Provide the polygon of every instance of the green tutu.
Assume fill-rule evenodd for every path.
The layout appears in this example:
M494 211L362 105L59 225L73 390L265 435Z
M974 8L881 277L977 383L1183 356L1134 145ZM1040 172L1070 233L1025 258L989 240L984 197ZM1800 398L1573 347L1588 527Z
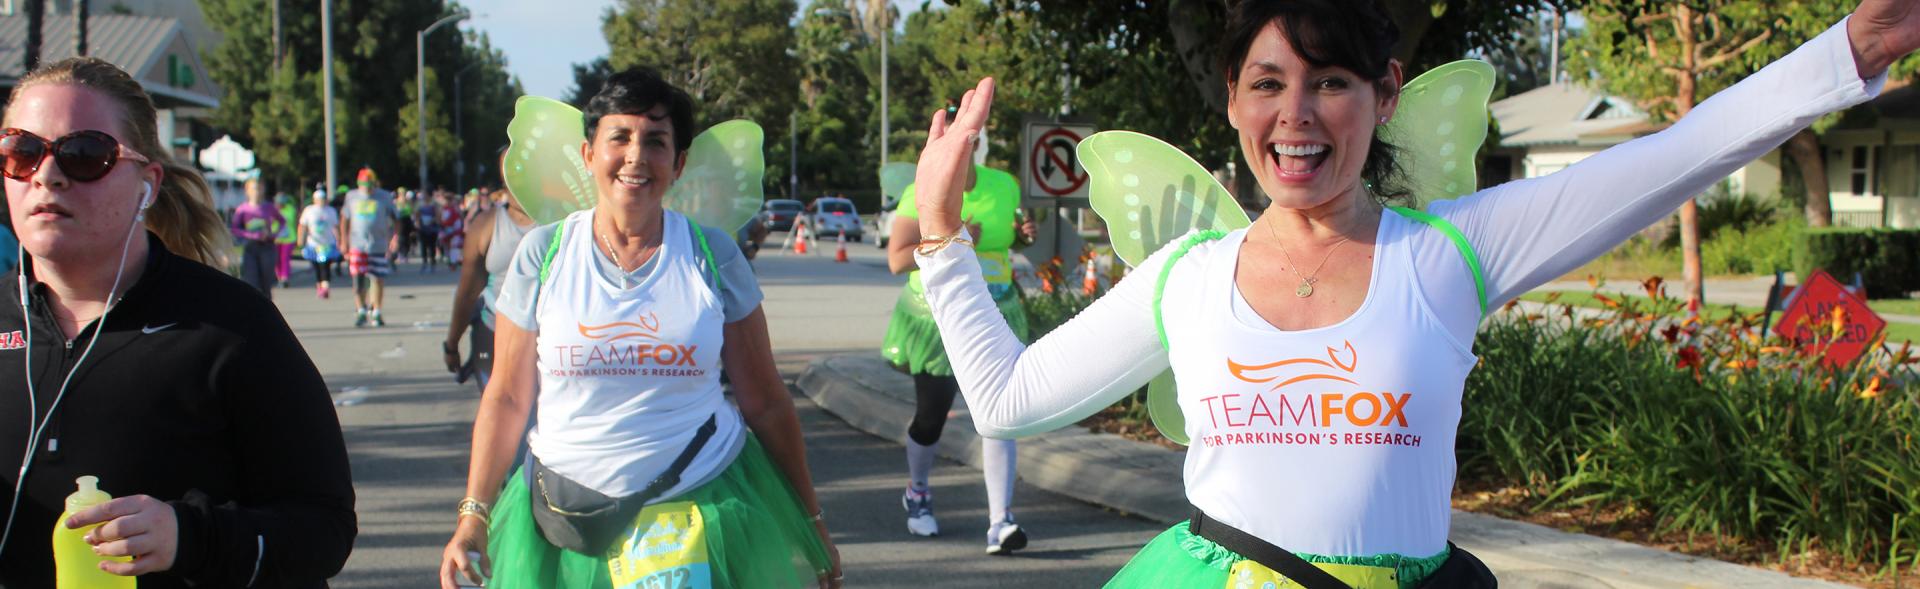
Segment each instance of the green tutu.
M1227 585L1229 570L1245 558L1208 539L1194 535L1189 531L1188 522L1183 521L1157 536L1138 552L1104 587L1112 589L1151 588L1160 589L1224 589ZM1450 555L1447 549L1438 554L1422 558L1406 558L1395 555L1384 555L1355 557L1325 556L1295 553L1308 562L1346 564L1397 568L1401 589L1410 589L1437 571Z
M928 374L936 376L952 376L953 372L943 347L938 328L918 283L917 279L911 279L897 300L881 350L882 356L896 368L911 374ZM995 297L996 305L1012 331L1022 342L1029 342L1027 317L1016 289L1010 286L991 289L999 291Z
M740 455L716 479L669 501L694 501L705 523L707 551L714 588L788 588L814 586L818 575L830 568L830 560L811 520L781 471L773 464L756 438L749 434ZM533 519L530 494L521 472L515 471L498 499L489 530L489 556L494 574L487 587L498 589L611 589L608 559L556 548L544 538Z

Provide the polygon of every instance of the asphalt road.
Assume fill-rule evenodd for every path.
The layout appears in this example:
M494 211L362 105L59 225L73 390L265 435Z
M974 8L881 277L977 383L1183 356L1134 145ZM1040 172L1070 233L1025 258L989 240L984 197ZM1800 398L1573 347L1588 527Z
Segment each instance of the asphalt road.
M417 263L403 263L388 284L385 328L353 328L351 292L340 279L331 300L316 300L305 263L295 262L295 288L275 291L276 301L323 373L334 395L351 456L361 532L352 558L331 585L338 588L430 587L442 547L452 530L454 505L463 493L470 428L479 391L472 384L456 385L439 360L456 275L446 271L420 275ZM898 440L878 438L853 429L799 397L810 463L844 562L849 587L1076 587L1099 586L1161 527L1023 485L1016 492L1014 512L1033 537L1033 545L1012 557L985 556L986 504L979 471L947 462L934 471L935 506L946 534L932 539L908 536L898 498L905 481L905 458ZM877 348L903 277L888 274L882 253L871 244L848 244L850 263L835 263L833 243L806 256L767 250L757 262L777 360L789 383L812 359L831 354ZM770 245L777 246L784 234L773 234Z

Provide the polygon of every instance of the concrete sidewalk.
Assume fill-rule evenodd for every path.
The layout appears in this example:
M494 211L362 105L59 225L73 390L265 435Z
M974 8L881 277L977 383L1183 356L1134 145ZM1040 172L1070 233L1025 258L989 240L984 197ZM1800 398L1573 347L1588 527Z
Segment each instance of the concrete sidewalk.
M1779 573L1481 515L1455 511L1451 539L1480 558L1498 574L1502 586L1511 588L1594 589L1770 588L1785 589L1838 588L1846 585L1797 578ZM1168 525L1190 516L1181 483L1183 452L1072 427L1020 440L1019 469L1021 480L1034 486ZM821 407L855 427L889 439L901 439L913 413L912 379L886 366L877 355L864 353L824 357L810 364L795 385ZM963 400L959 400L937 447L942 455L978 467L979 443Z

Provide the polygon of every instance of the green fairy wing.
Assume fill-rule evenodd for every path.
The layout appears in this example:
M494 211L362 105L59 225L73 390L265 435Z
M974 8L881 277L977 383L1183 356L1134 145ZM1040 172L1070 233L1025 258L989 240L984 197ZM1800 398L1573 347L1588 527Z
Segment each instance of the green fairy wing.
M1223 186L1204 168L1177 148L1151 136L1127 131L1110 131L1093 134L1080 143L1077 154L1089 175L1089 197L1091 206L1108 226L1115 253L1130 266L1136 266L1168 243L1196 229L1229 231L1250 225L1249 218ZM1151 420L1164 437L1181 444L1189 444L1171 369L1155 377L1149 384L1147 401Z
M514 118L509 122L508 133L510 142L502 175L513 198L536 223L545 224L561 220L569 213L595 206L596 194L579 147L586 141L582 113L566 103L538 96L522 96L516 101Z
M594 206L597 196L580 149L586 139L582 112L566 103L538 96L524 96L516 101L514 117L508 126L509 146L503 175L510 193L531 218L542 224L559 221L568 214ZM753 122L735 120L716 125L693 139L682 174L664 197L662 205L688 216L699 224L731 231L745 225L758 211L763 200L764 159L762 153L763 131Z
M1116 255L1133 267L1168 243L1194 229L1234 230L1250 225L1249 218L1223 186L1204 168L1177 148L1151 136L1129 131L1110 131L1093 134L1079 144L1077 154L1089 176L1089 202L1109 228Z
M1402 91L1397 111L1383 132L1388 142L1398 147L1402 155L1398 160L1420 209L1434 201L1456 198L1478 190L1474 159L1488 132L1488 102L1494 86L1494 70L1488 63L1474 60L1461 60L1439 66L1410 81Z
M714 126L694 138L681 175L663 198L664 206L688 216L699 224L734 232L742 227L758 213L764 200L763 180L765 167L763 147L764 132L758 124L745 120L732 120Z
M906 189L914 183L917 168L915 163L907 162L889 162L880 168L878 175L882 192L885 197L890 198L897 202L902 198Z

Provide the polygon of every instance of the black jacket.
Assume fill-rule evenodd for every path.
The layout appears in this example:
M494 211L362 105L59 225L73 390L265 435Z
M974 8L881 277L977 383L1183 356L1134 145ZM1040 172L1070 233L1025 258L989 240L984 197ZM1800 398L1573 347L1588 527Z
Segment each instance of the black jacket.
M101 488L116 497L145 494L171 503L179 520L179 546L173 570L140 577L140 588L209 587L322 587L345 563L357 532L351 476L341 430L324 381L276 308L261 294L235 278L173 254L149 234L151 252L144 274L109 315L99 342L79 368L38 444L16 515L10 523L12 535L0 553L0 586L14 589L53 588L50 534L77 476L97 475ZM31 285L31 372L26 365L23 316L17 272L0 279L0 445L0 511L11 501L29 434L26 414L43 420L64 380L98 328L88 325L71 343L63 340L41 285ZM35 385L31 412L26 383L29 373Z

